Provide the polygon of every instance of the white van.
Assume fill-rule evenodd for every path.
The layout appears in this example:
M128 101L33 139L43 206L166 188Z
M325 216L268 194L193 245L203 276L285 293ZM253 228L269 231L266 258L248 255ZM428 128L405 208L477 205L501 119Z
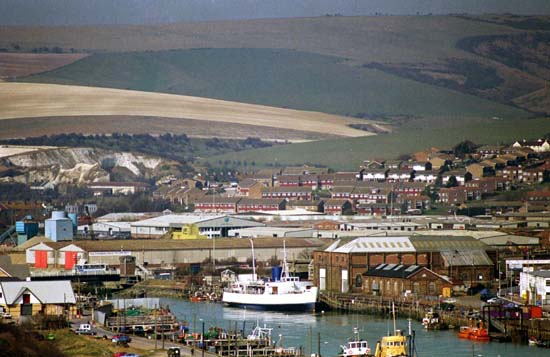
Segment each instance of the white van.
M78 334L95 334L95 332L91 324L80 324L79 328L74 331Z

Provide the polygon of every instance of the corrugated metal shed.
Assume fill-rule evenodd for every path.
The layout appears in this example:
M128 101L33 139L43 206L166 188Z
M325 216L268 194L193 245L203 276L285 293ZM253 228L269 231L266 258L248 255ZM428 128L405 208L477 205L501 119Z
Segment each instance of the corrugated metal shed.
M506 235L494 236L490 237L480 238L480 240L487 245L492 246L509 246L518 245L522 246L529 245L533 245L538 246L539 244L540 238L536 237L522 236L516 235L512 235L504 234Z
M172 224L193 224L202 221L218 218L224 217L224 215L214 214L170 214L160 216L131 223L131 227L168 227Z
M99 251L141 251L146 250L150 251L165 250L184 250L211 249L213 245L213 239L174 240L134 239L124 240L80 241L63 243L57 242L47 243L47 246L57 250L70 244L73 244L88 252ZM287 248L303 247L306 248L318 248L323 246L327 243L323 240L315 238L284 238ZM216 249L250 249L250 243L248 239L223 238L216 238L215 243ZM254 246L260 248L279 248L283 246L282 238L263 238L254 240Z
M459 249L479 249L484 250L488 248L487 245L472 237L468 236L449 236L435 235L431 236L427 235L415 235L410 237L410 239L417 251L437 251Z
M353 253L362 252L366 253L385 252L412 252L416 251L413 245L408 237L361 237L353 240L332 251L339 253Z
M439 252L444 260L446 266L486 266L495 264L491 260L483 250L447 250Z

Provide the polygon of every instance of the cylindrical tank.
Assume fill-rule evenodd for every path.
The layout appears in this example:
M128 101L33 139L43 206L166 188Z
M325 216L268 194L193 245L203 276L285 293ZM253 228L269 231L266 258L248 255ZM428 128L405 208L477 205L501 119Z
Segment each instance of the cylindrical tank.
M272 281L279 281L281 277L282 271L282 267L280 266L273 266L271 270L272 275L271 278Z
M60 219L65 218L65 212L63 211L53 211L52 214L52 219Z

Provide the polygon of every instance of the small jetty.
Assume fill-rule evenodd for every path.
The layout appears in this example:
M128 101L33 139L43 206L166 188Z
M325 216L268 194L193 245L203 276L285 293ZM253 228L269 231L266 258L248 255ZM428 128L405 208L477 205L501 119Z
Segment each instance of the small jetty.
M204 349L219 356L259 356L304 357L304 352L301 347L286 347L282 346L282 341L272 341L272 328L256 326L250 335L245 337L240 332L227 332L224 329L212 327L203 335L195 333L184 333L179 335L178 342L190 347L200 349Z

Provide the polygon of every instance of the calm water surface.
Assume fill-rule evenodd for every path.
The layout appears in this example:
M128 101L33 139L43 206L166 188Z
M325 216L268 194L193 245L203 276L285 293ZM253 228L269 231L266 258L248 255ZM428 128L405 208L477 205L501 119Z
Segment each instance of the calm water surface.
M321 347L321 354L325 356L336 356L340 351L339 346L347 341L353 334L353 327L359 327L361 337L366 338L373 349L379 339L389 331L393 331L393 321L362 314L314 313L309 314L289 313L262 312L226 307L218 303L193 303L186 300L176 299L160 299L163 305L167 304L178 319L187 321L191 331L195 330L200 332L204 320L206 330L211 325L233 330L236 324L238 330L244 329L249 334L256 324L273 328L272 336L274 341L281 339L284 346L302 346L308 356L313 346L313 353L317 352L318 333L320 333ZM550 357L550 349L545 349L509 343L481 343L458 339L455 331L425 331L419 322L412 321L412 329L416 331L416 349L420 357L456 356L495 357L501 356ZM397 319L397 329L407 330L407 320Z

